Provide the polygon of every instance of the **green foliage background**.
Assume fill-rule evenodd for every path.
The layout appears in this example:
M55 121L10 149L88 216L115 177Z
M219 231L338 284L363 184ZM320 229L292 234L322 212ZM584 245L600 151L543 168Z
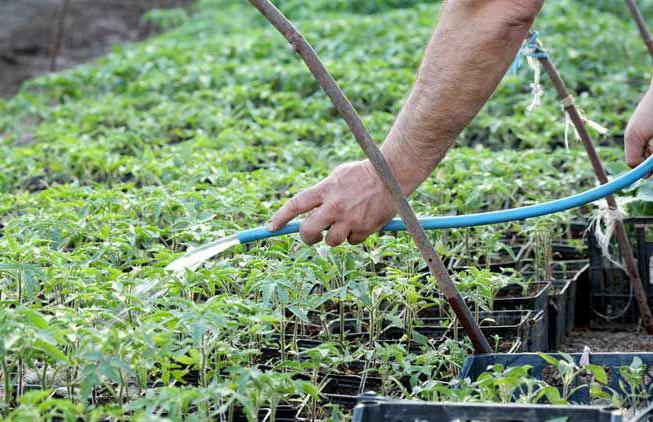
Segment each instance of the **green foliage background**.
M222 382L227 390L252 362L237 354L248 330L271 330L281 316L279 304L260 301L272 272L298 287L297 303L307 303L309 296L301 283L326 283L335 265L292 238L271 240L248 250L241 248L192 275L173 276L162 268L187 247L263 223L285 198L324 177L339 163L363 158L350 134L297 56L293 56L279 35L243 1L201 0L184 20L175 15L176 28L140 44L118 47L106 57L73 70L32 80L14 98L0 102L0 357L11 368L45 362L62 373L75 371L82 398L53 401L32 394L16 410L4 412L16 418L60 412L72 415L122 415L126 409L137 414L184 414L197 397L223 394L210 389ZM552 199L593 186L593 178L581 147L574 144L569 152L563 147L564 117L545 78L543 106L526 116L532 76L526 65L513 75L508 75L480 115L462 135L455 149L413 198L420 215L482 211ZM412 83L425 44L438 17L440 2L411 0L291 0L278 2L312 43L361 114L374 139L382 141ZM610 128L610 135L597 140L613 175L624 170L620 145L625 124L651 79L651 62L622 1L549 0L535 26L586 115ZM202 337L226 340L225 353L233 364L199 391L161 369L193 359ZM403 266L418 259L407 238L372 237L363 248L342 247L335 250L361 264L382 256ZM144 395L128 395L129 405L87 403L88 395L108 380L117 384L131 380ZM447 243L440 233L433 234L441 253L454 257L463 253L458 242ZM487 249L484 239L495 238L506 226L475 230L479 250ZM135 295L139 285L167 289L165 295L151 298ZM641 1L644 12L653 15L653 1ZM151 380L164 380L172 389L154 387ZM370 276L362 272L354 281L366 284ZM48 392L54 383L45 381L41 389ZM463 235L451 230L451 239Z

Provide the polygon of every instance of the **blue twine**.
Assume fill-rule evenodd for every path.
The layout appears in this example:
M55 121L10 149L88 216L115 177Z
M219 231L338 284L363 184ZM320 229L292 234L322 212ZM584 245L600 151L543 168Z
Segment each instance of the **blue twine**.
M544 59L549 57L548 53L542 49L538 43L538 39L539 35L537 31L533 31L525 43L526 50L525 55L538 59Z
M538 43L539 35L537 31L533 31L530 35L527 40L524 41L513 62L510 69L512 75L516 75L522 64L522 56L530 57L538 59L544 59L550 57L546 51L542 50Z

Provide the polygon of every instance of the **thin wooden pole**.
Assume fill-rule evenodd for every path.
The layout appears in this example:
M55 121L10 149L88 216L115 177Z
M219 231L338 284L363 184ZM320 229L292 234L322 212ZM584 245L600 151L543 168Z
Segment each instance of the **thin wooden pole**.
M549 58L548 54L538 46L538 50L536 56L551 80L565 111L575 127L587 153L597 178L602 185L608 183L607 174L594 146L583 119L575 105L573 99L559 73ZM639 309L643 325L648 334L653 334L653 317L647 300L647 296L642 283L632 249L622 220L615 220L615 234L620 253L626 264L626 270L632 286ZM618 209L617 203L614 196L610 195L605 198L609 209L614 210Z
M651 57L653 58L653 42L645 20L639 8L634 0L625 0L631 14L638 28L642 38L646 46Z
M56 27L53 33L53 40L50 51L50 71L55 72L57 68L57 61L65 28L65 22L69 9L70 4L70 0L63 0L62 6L56 23Z
M438 256L405 196L384 157L364 126L357 112L323 64L313 49L300 33L276 7L267 0L249 0L287 40L295 52L300 55L335 107L348 125L356 140L367 156L386 188L391 194L397 206L399 214L436 281L439 289L444 295L473 344L476 351L482 353L491 353L492 349L451 279L443 263Z

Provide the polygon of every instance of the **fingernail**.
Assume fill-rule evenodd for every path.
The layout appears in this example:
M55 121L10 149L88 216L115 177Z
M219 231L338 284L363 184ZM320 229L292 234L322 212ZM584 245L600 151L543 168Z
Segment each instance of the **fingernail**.
M267 230L271 232L277 231L275 226L272 222L268 222L267 225Z

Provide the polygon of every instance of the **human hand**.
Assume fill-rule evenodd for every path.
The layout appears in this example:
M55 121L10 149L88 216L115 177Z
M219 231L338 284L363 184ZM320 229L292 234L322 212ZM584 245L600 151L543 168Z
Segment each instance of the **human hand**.
M640 164L653 153L653 142L648 142L653 140L653 84L639 104L626 129L625 134L625 142L624 140L626 163L633 168Z
M301 240L310 245L320 242L323 238L323 231L328 230L325 241L330 246L338 246L346 240L351 244L359 244L372 234L379 231L396 213L396 207L390 193L385 188L369 161L365 160L341 165L334 170L332 174L316 185L299 193L290 200L273 216L268 224L268 230L277 231L300 214L312 211L299 228Z

